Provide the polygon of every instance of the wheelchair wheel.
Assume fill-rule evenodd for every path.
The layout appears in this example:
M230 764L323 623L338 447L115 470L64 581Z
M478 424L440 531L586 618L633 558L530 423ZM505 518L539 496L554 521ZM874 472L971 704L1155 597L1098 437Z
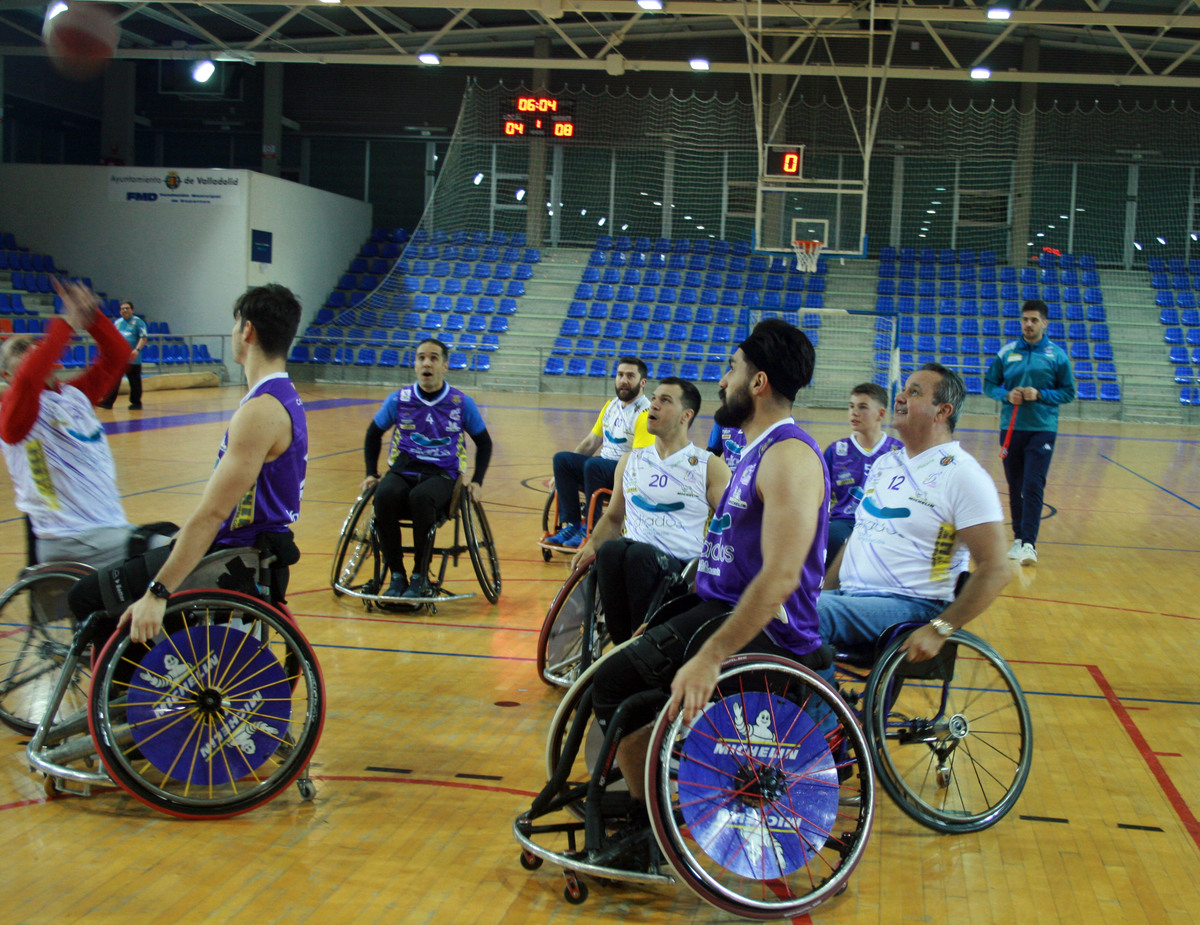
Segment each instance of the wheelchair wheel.
M689 729L679 716L672 722L664 709L654 726L646 772L647 802L653 831L663 854L678 873L702 898L726 912L757 920L790 918L804 913L841 892L864 852L874 813L873 774L867 745L854 716L831 686L807 668L774 656L742 654L726 662L712 700Z
M544 682L553 686L568 687L579 677L580 672L598 659L608 638L604 628L603 610L595 586L594 557L573 571L557 594L544 620L537 647L537 665L539 675ZM583 638L589 611L592 617L592 629L589 640Z
M76 563L49 563L27 569L0 597L0 720L18 732L32 734L43 717L77 626L67 604L67 594L78 580L93 571L88 566ZM64 717L82 713L86 703L89 672L81 666L66 693L58 715Z
M500 595L501 585L500 565L492 533L481 504L468 494L460 506L465 537L473 567L484 595L490 603L496 603Z
M100 757L111 778L138 800L164 812L184 818L222 818L245 812L272 799L302 773L315 749L321 733L325 705L322 679L315 654L287 614L253 597L233 592L198 590L174 595L167 606L163 632L149 644L133 644L126 631L112 636L97 660L88 706L89 726Z
M343 593L341 589L352 588L362 567L374 554L373 512L371 508L375 488L371 487L361 494L351 509L344 523L333 560L330 581L335 594L339 596Z
M1032 762L1032 726L1025 698L1010 667L987 643L972 634L956 630L937 658L924 662L907 662L899 638L885 650L867 682L864 714L868 740L876 757L875 767L885 789L905 813L926 826L945 833L977 832L994 824L1012 808L1024 787Z

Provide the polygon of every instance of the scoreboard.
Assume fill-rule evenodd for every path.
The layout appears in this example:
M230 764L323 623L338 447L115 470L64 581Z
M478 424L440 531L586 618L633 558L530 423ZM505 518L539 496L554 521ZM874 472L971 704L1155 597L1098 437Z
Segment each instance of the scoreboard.
M765 156L763 165L764 177L770 179L799 180L804 179L803 172L803 165L804 145L767 145L765 152Z
M569 141L575 137L575 125L573 119L573 104L547 96L518 96L511 101L509 112L504 116L501 127L503 136L513 138L542 137L562 141Z

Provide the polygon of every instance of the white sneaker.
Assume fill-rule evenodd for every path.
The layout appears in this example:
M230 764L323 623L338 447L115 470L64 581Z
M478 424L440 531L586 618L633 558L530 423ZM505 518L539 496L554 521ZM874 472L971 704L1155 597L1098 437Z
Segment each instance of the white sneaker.
M1021 547L1020 560L1022 566L1036 565L1038 560L1037 552L1032 544L1026 543Z
M1008 553L1008 558L1015 560L1019 560L1021 557L1024 545L1020 539L1015 539Z

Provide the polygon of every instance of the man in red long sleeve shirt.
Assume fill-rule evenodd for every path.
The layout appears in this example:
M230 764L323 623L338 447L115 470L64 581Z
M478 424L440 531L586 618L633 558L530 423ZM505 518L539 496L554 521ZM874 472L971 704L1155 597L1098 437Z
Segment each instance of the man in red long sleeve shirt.
M81 299L64 299L66 315L52 320L42 340L16 335L0 345L0 375L9 385L0 400L0 445L16 491L16 506L29 517L36 538L38 561L64 560L82 561L100 568L125 558L132 526L127 520L116 486L114 461L103 429L92 408L121 380L129 357L129 346L108 319L103 316L90 292L72 283L55 284L61 296L72 290ZM90 368L69 382L56 382L55 373L62 353L74 331L86 330L99 345L99 358Z

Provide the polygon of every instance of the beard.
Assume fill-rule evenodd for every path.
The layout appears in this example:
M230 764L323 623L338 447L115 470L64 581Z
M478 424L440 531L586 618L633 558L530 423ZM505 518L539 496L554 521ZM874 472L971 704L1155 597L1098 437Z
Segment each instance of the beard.
M640 388L634 387L628 387L616 386L615 391L616 397L622 402L627 403L637 398L641 392Z
M724 389L720 393L721 404L714 414L714 420L720 427L729 427L740 428L753 412L754 404L748 390L742 389L727 393Z

